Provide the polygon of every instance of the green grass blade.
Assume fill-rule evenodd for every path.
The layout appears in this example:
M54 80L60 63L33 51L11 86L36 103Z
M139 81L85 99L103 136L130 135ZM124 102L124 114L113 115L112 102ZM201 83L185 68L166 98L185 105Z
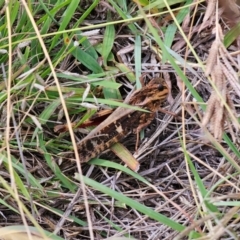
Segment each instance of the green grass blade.
M136 88L138 89L142 88L140 80L141 75L142 63L142 53L141 42L141 38L138 34L135 39L134 55L135 63L135 67L136 83Z
M58 21L57 21L49 10L46 6L44 2L41 0L39 0L40 4L45 12L46 12L47 16L56 24L59 25Z
M203 182L195 168L193 163L190 158L191 157L187 154L186 150L184 150L184 154L186 158L192 173L193 173L196 183L200 192L201 192L201 196L204 198L206 197L208 193L205 187ZM209 201L205 200L205 204L211 212L215 212L219 213L218 209L212 204Z
M65 29L70 22L72 17L73 15L74 17L74 13L78 6L80 2L80 0L76 0L74 1L69 1L69 4L67 8L64 12L60 21L60 26L58 30L59 31L65 30ZM52 43L50 47L50 50L54 47L56 46L57 42L59 39L61 35L58 34L53 38Z
M238 149L231 140L225 132L223 137L226 142L230 148L239 159L240 159L240 153Z
M114 25L107 25L105 31L103 41L103 47L102 51L103 63L106 67L107 65L107 63L108 57L112 49L115 38L115 29ZM108 14L108 21L110 21L111 17L109 11Z
M50 153L49 154L45 146L47 146L46 142L43 139L43 134L39 134L39 144L42 151L43 151L43 155L47 163L50 168L54 173L59 180L64 184L62 185L71 191L71 192L75 192L76 185L71 182L61 171L56 162L54 161L53 160Z
M100 73L104 72L100 65L99 64L91 55L84 51L78 46L74 46L74 43L68 37L64 37L65 39L69 39L64 41L68 44L68 48L71 49L70 51L73 56L79 61L87 68L91 70L92 72L96 74L96 73Z
M22 165L22 163L20 163L17 159L12 156L11 157L12 165L14 170L17 172L18 172L24 177L26 177L26 173ZM43 188L37 179L33 177L33 176L29 171L28 174L27 172L28 176L28 177L31 187L36 188L40 191L43 191ZM4 154L0 153L0 157L6 165L7 163L8 165L8 160Z
M228 34L225 34L224 39L224 46L227 48L237 39L240 34L240 22L239 22L226 33Z
M79 225L85 227L87 226L87 222L84 221L73 215L69 215L68 218L72 220ZM56 208L47 206L45 207L49 207L53 213L57 214L58 215L63 215L64 213L64 212Z
M114 198L115 199L124 203L130 207L135 209L151 218L168 226L175 230L179 231L179 232L185 229L185 227L178 223L172 220L157 212L150 208L143 205L138 202L127 197L122 194L115 191L91 179L84 176L83 175L84 183ZM196 237L199 236L197 233L193 235ZM79 179L78 175L75 176Z
M177 27L175 23L173 23L169 25L166 30L164 39L164 43L166 47L171 47L177 30ZM186 7L182 9L181 9L178 14L177 13L176 19L180 25L182 22L186 16L189 12L190 7ZM185 4L186 5L188 5L192 3L194 1L190 0L187 0ZM167 59L165 55L163 53L163 57L162 61L164 65L166 59Z
M83 22L86 17L87 19L87 17L95 8L98 4L100 0L94 0L90 6L85 10L80 18L77 22L75 26L76 27L77 27Z
M93 159L88 163L93 164L99 166L108 167L116 169L120 171L124 172L130 176L134 177L134 179L137 179L142 182L148 185L151 184L148 181L137 173L132 171L128 168L121 165L117 163L114 163L114 162L102 159Z
M18 16L20 4L19 1L11 1L11 4L14 4L10 7L11 9L11 13L10 17L11 25L12 26L16 20L17 16Z
M176 63L174 59L170 54L160 37L157 31L151 24L144 13L142 13L149 29L155 40L161 49L163 53L163 55L165 55L168 61L169 61L179 77L180 77L187 87L191 93L198 102L204 102L198 93L189 81L183 72L180 68Z
M123 18L121 19L130 19L131 17L124 12L122 10L116 3L116 2L112 0L108 0L112 5L117 12L120 16L121 17ZM133 34L137 34L138 31L134 24L130 22L128 25L127 25L132 32Z
M4 200L0 198L0 205L2 205L9 209L11 211L15 212L16 214L20 214L18 210L10 205Z
M116 89L108 87L108 84L110 87L111 83L116 83L115 80L115 78L109 75L107 76L109 80L108 81L103 89L103 91L105 99L114 99L118 100L116 99L122 100L121 93L120 95L119 89Z
M81 33L80 32L76 32L76 35L79 42L81 42L81 44L85 50L85 52L89 54L91 56L97 61L98 60L98 56L97 52L90 42L86 37L81 36Z
M46 124L46 123L52 115L53 115L57 108L61 103L59 99L58 99L54 101L53 101L43 110L39 117L39 120L42 125Z

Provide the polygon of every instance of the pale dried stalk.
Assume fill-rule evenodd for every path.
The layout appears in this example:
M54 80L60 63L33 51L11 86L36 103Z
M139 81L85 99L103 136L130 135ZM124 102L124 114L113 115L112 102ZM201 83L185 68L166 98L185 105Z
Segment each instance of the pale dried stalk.
M212 131L215 138L221 140L223 132L224 116L224 108L221 103L222 102L216 101L215 103L215 107L214 118L211 119L211 125L213 129Z
M237 132L239 132L239 126L237 120L236 122L237 117L237 113L233 102L229 94L227 94L227 101L226 99L227 104L231 110L232 114L233 114L233 116L229 114L228 115L229 119L230 117L231 123L234 127Z
M216 65L217 61L218 52L219 46L219 41L217 40L215 40L212 45L209 52L209 55L207 59L205 73L206 76L210 76L209 75L212 71L214 66Z
M174 99L172 95L172 84L171 82L169 73L164 71L163 74L163 76L168 86L169 90L169 92L167 100L171 105L174 103Z
M226 58L226 56L228 60L231 60L229 61L233 64L234 68L235 66L237 70L238 68L238 71L240 71L240 67L234 60L232 56L227 50L222 42L220 43L221 45L221 51L225 54L220 55L223 56Z
M202 29L208 26L212 25L212 20L215 15L214 13L215 13L216 6L217 0L209 0L208 3L208 5L204 16L203 21L200 27L198 32L202 31Z
M212 118L215 106L215 96L216 95L212 94L209 99L207 105L207 110L203 118L202 123L202 127L206 127L208 123L209 123L211 118Z
M213 69L211 76L212 75L213 82L220 93L221 95L221 99L219 96L214 90L208 102L208 105L207 110L202 122L203 127L206 127L209 122L210 126L210 131L214 133L213 134L215 138L220 140L222 136L225 119L224 109L225 111L224 103L226 100L227 96L227 91L225 77L223 74L220 63L219 65L218 63Z
M232 87L238 96L240 96L240 86L238 81L235 76L232 75L231 72L229 72L225 65L222 65L222 69L224 74L227 78Z
M222 29L218 23L216 26L216 39L213 43L209 52L209 55L207 60L205 73L208 77L210 74L214 84L217 89L217 92L213 91L209 99L206 113L202 121L202 126L205 127L208 125L210 130L213 134L215 138L221 140L224 129L224 123L226 122L229 127L230 132L234 141L235 137L231 134L234 134L233 127L237 130L239 129L239 125L236 121L236 113L234 105L228 93L226 78L229 81L232 87L240 97L240 86L237 75L235 71L229 61L234 62L233 66L237 65L231 56L227 51L223 44L223 36ZM228 110L226 109L226 105L228 105ZM236 68L239 69L239 67Z
M232 87L236 92L240 97L240 87L238 77L235 71L230 63L232 63L234 67L240 71L240 67L238 65L234 60L225 47L221 41L219 49L219 54L224 64L221 64L221 66L225 75L229 81ZM229 59L230 61L229 63Z
M206 10L205 15L203 19L203 24L207 22L207 21L213 14L216 7L216 4L217 0L209 0L208 3L207 9Z

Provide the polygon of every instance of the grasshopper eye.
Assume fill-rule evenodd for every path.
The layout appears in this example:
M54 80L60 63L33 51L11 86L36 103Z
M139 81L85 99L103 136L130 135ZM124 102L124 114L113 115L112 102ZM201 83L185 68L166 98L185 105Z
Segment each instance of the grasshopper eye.
M158 90L161 91L165 90L164 89L164 86L161 84L158 85Z

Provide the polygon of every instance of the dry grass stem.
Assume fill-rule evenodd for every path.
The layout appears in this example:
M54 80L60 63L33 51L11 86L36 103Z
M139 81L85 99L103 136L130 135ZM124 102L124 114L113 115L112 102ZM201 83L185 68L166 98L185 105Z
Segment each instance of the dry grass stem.
M208 2L206 11L204 16L203 21L199 29L199 32L201 32L203 28L207 27L208 26L212 25L212 22L214 18L214 15L216 7L217 0L209 0Z
M233 120L236 115L235 112L235 108L228 92L227 83L226 78L227 78L236 92L240 97L240 85L237 81L235 72L224 53L226 53L226 50L222 43L223 38L223 34L221 28L219 24L217 24L216 33L217 38L213 43L210 50L206 65L206 69L205 72L206 76L211 76L214 85L217 89L218 93L213 90L208 102L207 110L204 117L202 123L203 128L208 124L211 131L216 139L221 140L224 129L224 124L227 120L228 127L232 124L228 121ZM230 110L235 114L233 115L229 113L224 104L228 104L230 101L232 106L228 106ZM238 130L238 124L233 124L235 128L237 126L236 130ZM231 133L233 133L233 129L229 128ZM223 63L219 60L221 59ZM235 118L234 121L236 123ZM235 137L232 138L235 139Z
M209 52L209 55L207 59L205 73L206 76L210 76L209 75L212 71L214 66L215 66L217 62L217 58L218 54L219 46L220 45L218 40L215 40L213 43Z

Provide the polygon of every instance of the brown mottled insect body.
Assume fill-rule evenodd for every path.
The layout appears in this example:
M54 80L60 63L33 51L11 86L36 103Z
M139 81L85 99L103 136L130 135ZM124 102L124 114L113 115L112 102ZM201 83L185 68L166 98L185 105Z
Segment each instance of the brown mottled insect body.
M161 104L168 94L168 89L166 84L163 80L158 78L153 78L147 85L141 89L134 92L129 101L129 104L139 106L146 110L150 112L137 111L120 107L115 110L106 120L95 129L78 144L79 155L81 162L85 162L97 156L101 153L133 132L133 133L138 134L140 131L151 123L155 116L155 112L159 109Z
M140 124L142 112L134 112L134 114L130 114L121 118L121 122L119 121L118 121L111 123L95 136L91 138L90 138L86 141L82 142L78 145L80 157L81 161L85 162L97 156L104 151L109 148L115 143L120 141L131 133L136 133L138 125Z

